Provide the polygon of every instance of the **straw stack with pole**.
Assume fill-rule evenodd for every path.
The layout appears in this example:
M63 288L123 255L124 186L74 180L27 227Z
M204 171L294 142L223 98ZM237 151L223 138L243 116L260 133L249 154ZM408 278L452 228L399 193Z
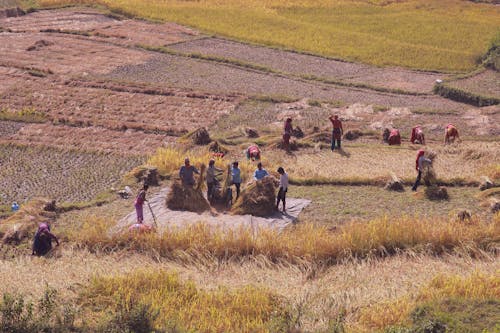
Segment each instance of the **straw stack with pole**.
M169 209L176 210L196 212L200 213L206 211L210 210L210 205L202 193L203 176L206 168L207 167L203 164L200 169L200 175L196 187L184 185L181 180L177 177L172 182L171 188L166 200L166 204Z

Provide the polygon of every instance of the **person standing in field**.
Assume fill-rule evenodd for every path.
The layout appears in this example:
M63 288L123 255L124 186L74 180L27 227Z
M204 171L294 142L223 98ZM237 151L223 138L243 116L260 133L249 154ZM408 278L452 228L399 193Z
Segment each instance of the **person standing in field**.
M190 161L188 157L187 159L186 157L184 166L181 167L179 172L179 176L184 186L193 186L195 183L194 174L200 174L199 170L190 164Z
M52 241L55 241L57 246L59 246L59 242L56 236L50 232L50 226L45 223L41 223L39 226L37 231L34 237L32 249L32 255L43 256L49 252L52 248Z
M292 133L293 129L292 124L292 118L287 118L284 124L283 142L283 146L287 153L290 153L290 140Z
M280 201L282 201L283 205L282 212L285 213L286 211L286 195L288 187L288 175L282 167L278 167L277 171L280 175L279 184L279 190L277 195L276 210L278 210Z
M333 115L335 116L330 116L329 119L331 121L333 128L332 133L331 146L331 150L334 151L335 147L335 143L337 143L337 146L340 151L341 147L341 138L343 134L343 130L342 123L338 118L338 115Z
M149 186L146 184L144 184L142 189L141 189L136 197L134 202L134 206L136 210L137 222L138 224L142 224L144 220L143 211L143 205L146 200L146 193L148 189Z
M222 170L218 168L215 167L215 160L211 159L208 166L206 173L207 193L207 198L209 201L213 198L216 182L216 178L215 178L218 172L222 172Z
M239 164L236 160L235 162L233 162L231 169L231 184L234 184L236 189L236 200L238 199L240 194L241 181L241 171L239 168Z
M432 163L432 161L424 156L425 152L425 151L421 149L417 153L415 168L418 173L416 180L412 188L412 191L416 191L418 186L420 185L422 174L424 167L425 163L430 164Z

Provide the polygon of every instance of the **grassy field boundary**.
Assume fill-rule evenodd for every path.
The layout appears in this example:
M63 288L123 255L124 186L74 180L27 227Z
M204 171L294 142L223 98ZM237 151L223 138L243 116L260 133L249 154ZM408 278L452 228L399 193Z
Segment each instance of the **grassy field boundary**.
M455 87L451 87L448 83L443 82L434 85L433 91L437 94L443 97L459 102L469 104L480 107L500 104L500 99L492 96L486 96L461 89Z

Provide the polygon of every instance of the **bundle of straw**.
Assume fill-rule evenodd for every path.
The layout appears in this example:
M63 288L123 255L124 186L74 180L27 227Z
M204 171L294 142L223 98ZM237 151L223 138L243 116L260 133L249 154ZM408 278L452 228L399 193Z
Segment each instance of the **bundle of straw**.
M261 180L250 183L241 193L239 198L233 206L231 212L235 214L242 215L250 214L256 216L268 216L276 211L275 202L275 179L271 176L267 176Z
M200 213L205 211L210 210L210 205L202 193L203 175L205 169L205 165L201 165L200 174L196 187L188 186L184 185L179 178L173 180L172 183L171 188L166 200L166 204L169 209L176 210L196 212Z

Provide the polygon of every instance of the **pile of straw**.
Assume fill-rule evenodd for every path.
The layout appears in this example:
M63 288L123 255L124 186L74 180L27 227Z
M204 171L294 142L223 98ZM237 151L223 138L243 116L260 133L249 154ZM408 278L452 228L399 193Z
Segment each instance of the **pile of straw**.
M391 191L404 192L404 187L402 182L396 175L392 174L391 174L391 180L385 185L384 189Z
M185 138L190 139L194 144L199 145L206 145L210 143L212 141L206 128L202 127L195 130L187 134L186 134Z
M441 186L427 186L424 192L426 197L430 200L436 201L441 200L448 200L449 196L446 188Z
M203 164L200 171L200 176L196 187L188 186L183 185L179 178L174 179L172 182L171 188L166 200L166 204L169 209L173 210L188 211L200 213L205 211L210 210L210 205L202 193L201 185L203 184L203 175L206 167Z
M264 217L272 214L276 211L275 200L276 193L275 192L275 180L273 176L268 176L259 181L255 181L247 186L240 194L239 198L232 207L231 212L235 214L242 215L250 214L251 215Z

